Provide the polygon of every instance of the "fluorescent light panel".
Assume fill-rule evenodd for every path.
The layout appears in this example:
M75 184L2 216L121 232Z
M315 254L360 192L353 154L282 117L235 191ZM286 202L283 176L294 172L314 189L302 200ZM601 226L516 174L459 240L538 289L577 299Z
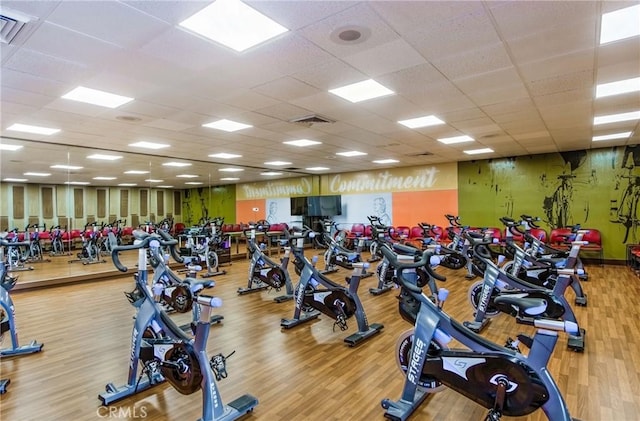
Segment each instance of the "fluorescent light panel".
M630 112L610 115L598 116L594 118L594 125L606 124L611 123L627 121L636 120L640 119L640 111L633 111L635 112Z
M306 170L313 171L322 171L331 169L327 167L323 167L317 166L319 167L311 167L305 168Z
M28 181L28 179L16 178L6 178L2 180L8 182L24 182Z
M272 171L269 171L267 172L261 172L260 175L267 176L276 176L284 174L281 172Z
M191 163L175 162L167 162L162 164L163 166L176 167L185 167L193 165Z
M93 180L97 180L106 181L115 180L116 178L117 177L101 176L96 176L98 177L93 177Z
M321 144L322 142L306 139L298 139L300 140L286 141L282 143L286 144L301 147L305 147L318 144Z
M394 92L375 81L371 79L329 90L330 93L341 97L351 102L355 103L371 99L394 94Z
M290 165L292 164L291 162L283 161L270 161L268 162L264 162L264 165L282 166L286 165Z
M105 107L110 108L116 108L133 100L134 98L118 95L107 92L84 87L80 86L61 97L63 98Z
M243 169L239 168L222 168L217 171L224 172L239 172L244 171Z
M164 181L165 180L157 179L146 179L143 181L151 183L160 183Z
M348 152L344 152L336 153L336 155L338 155L348 157L353 157L358 156L367 155L367 153L356 151L346 151Z
M89 185L90 183L91 182L81 181L68 181L63 184L72 185Z
M251 125L246 124L224 119L219 120L209 123L204 124L201 126L221 130L228 132L233 132L252 127Z
M159 188L172 188L175 186L169 185L159 185L155 187Z
M7 130L24 132L29 133L45 135L51 135L61 131L58 129L44 127L22 124L14 124L6 128Z
M142 141L134 143L127 145L131 147L136 147L149 149L153 149L155 150L169 147L170 145L166 144L162 144L151 142Z
M243 156L242 155L227 153L215 153L217 154L213 154L207 155L212 158L229 159L239 158Z
M122 156L113 155L99 154L94 154L87 156L88 159L92 159L103 160L112 161L120 159L122 159Z
M124 174L147 174L150 172L146 170L127 170L129 171L125 171Z
M29 176L44 177L51 176L51 173L32 172L26 172L22 175Z
M238 0L218 0L210 5L183 21L179 25L207 38L240 52L273 38L289 30L286 28Z
M18 145L4 144L0 144L0 150L15 151L20 149L24 146Z
M490 153L495 152L490 148L480 148L482 149L465 150L464 153L470 155L482 154L486 153Z
M409 128L418 128L436 125L445 124L445 122L433 115L420 117L404 120L398 121L398 123L403 125Z
M196 178L200 177L198 175L188 174L182 174L175 176L178 178Z
M640 5L633 6L606 13L602 15L600 44L603 44L640 35Z
M82 166L77 166L60 164L56 164L56 165L49 166L51 167L49 168L58 169L75 170L79 170L83 168Z
M474 141L474 139L469 136L465 135L460 136L450 137L445 138L441 138L437 139L437 141L447 145L452 144L468 142Z
M382 164L398 163L399 161L395 159L382 159L380 160L376 160L372 161L373 163Z
M597 85L596 90L596 98L628 93L640 91L640 77L633 78L619 81L602 84ZM640 27L640 22L638 24Z
M220 178L221 181L236 181L241 179L237 177L223 177L225 178Z
M122 183L118 184L118 186L123 187L130 187L137 186L137 184L135 183Z
M199 182L194 181L190 182L186 182L183 184L188 185L202 185L203 183L204 182Z
M591 141L601 141L606 140L621 139L630 137L632 133L631 131L627 132L624 132L605 135L594 136Z

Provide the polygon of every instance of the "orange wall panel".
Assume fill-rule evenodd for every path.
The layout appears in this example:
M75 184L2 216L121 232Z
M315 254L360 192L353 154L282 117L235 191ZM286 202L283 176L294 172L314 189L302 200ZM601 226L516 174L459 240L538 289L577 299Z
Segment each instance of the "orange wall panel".
M265 207L266 203L265 199L253 199L249 200L242 200L236 202L236 223L247 223L251 221L254 222L258 220L265 219L266 213L266 209ZM257 208L258 210L257 212L252 209Z
M458 215L458 189L452 189L450 190L418 191L416 192L397 192L392 194L393 220L393 226L415 226L419 222L425 222L441 226L447 226L448 222L444 216L446 214Z

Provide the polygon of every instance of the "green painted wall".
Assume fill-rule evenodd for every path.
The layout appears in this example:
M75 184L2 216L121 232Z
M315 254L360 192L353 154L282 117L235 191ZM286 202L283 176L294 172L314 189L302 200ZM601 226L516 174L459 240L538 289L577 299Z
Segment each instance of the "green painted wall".
M626 259L626 245L640 242L639 218L636 207L640 192L640 146L632 146L517 157L513 158L463 162L459 162L459 210L462 222L466 225L500 227L499 217L506 216L518 218L522 213L540 217L544 222L542 226L549 232L552 227L580 224L585 228L601 230L605 258L622 260Z
M212 218L220 216L224 217L226 223L235 223L236 215L236 190L235 185L226 185L228 186L205 187L185 190L183 193L182 210L182 221L188 226L198 223L201 218L206 217Z

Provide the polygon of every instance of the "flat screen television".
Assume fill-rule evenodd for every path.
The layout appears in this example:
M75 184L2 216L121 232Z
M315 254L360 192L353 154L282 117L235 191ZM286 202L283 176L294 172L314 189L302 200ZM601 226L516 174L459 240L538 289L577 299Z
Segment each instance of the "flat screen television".
M308 197L308 203L307 216L334 216L342 214L341 195L330 195L328 196L312 196Z
M306 216L308 207L307 204L307 197L291 197L290 200L291 216Z

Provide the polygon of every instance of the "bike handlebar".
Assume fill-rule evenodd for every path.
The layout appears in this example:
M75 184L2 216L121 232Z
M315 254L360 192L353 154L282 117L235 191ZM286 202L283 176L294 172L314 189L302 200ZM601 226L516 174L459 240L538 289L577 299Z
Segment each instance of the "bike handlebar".
M178 240L173 239L170 235L165 233L170 239L164 237L163 233L157 233L151 234L141 230L135 230L133 233L134 238L140 242L129 245L113 246L111 256L115 266L120 272L127 272L128 268L121 263L119 259L119 252L121 251L134 250L149 247L151 242L155 240L162 246L168 246L172 255L178 262L182 262L183 260L175 250L175 246L178 244Z
M434 271L429 264L431 258L434 254L429 250L425 250L421 255L420 259L412 262L408 261L402 261L398 260L397 255L388 245L384 245L379 249L383 256L389 260L391 266L396 268L400 272L399 278L403 286L415 293L421 293L422 289L403 278L402 273L403 269L418 268L423 267L429 275L438 280L445 281L447 278L439 274Z

